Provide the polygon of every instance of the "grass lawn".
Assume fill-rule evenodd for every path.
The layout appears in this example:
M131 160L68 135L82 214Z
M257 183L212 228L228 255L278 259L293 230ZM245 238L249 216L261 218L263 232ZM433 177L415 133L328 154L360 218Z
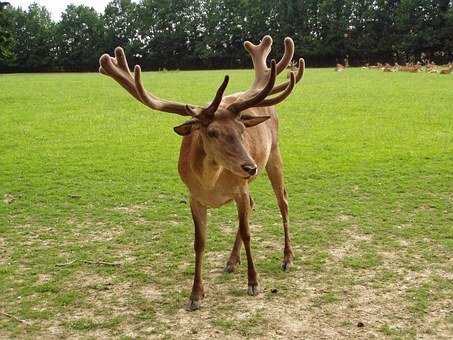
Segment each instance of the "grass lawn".
M453 77L430 74L387 73L356 68L338 74L330 69L307 69L305 78L288 100L279 106L280 140L290 201L290 223L296 259L290 273L280 271L283 245L283 233L274 195L265 175L251 184L256 210L252 216L252 246L263 292L259 297L248 297L245 260L236 274L222 274L238 225L234 205L210 211L207 249L204 268L206 297L200 311L190 313L183 310L190 293L193 273L193 228L185 189L176 172L180 138L171 130L185 118L152 111L135 101L111 79L95 74L0 75L0 312L25 320L27 324L0 314L0 338L72 337L255 338L451 338L453 334ZM144 73L145 86L159 96L202 105L210 100L226 72L232 77L227 93L245 89L252 78L250 70Z

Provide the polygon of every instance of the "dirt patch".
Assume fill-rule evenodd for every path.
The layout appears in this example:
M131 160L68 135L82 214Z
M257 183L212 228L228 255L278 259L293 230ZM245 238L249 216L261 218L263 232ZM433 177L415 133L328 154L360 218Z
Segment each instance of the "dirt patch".
M141 212L148 208L147 203L146 201L145 203L132 205L130 206L121 206L115 207L110 210L114 211L119 212L127 214L136 214Z
M337 221L340 222L345 222L350 221L354 219L354 216L346 214L339 214L336 218Z
M6 265L8 262L10 258L10 254L8 250L6 239L2 237L0 237L0 265Z
M161 297L161 293L154 285L148 284L150 285L147 285L140 290L139 291L145 299L152 300L156 301L157 300Z
M340 261L347 256L350 256L357 253L359 246L364 243L371 241L371 236L363 234L359 231L357 227L354 227L353 230L348 230L343 232L344 238L343 236L344 241L340 244L335 245L330 247L328 251L331 257L335 261ZM347 215L340 215L343 216L349 216Z
M5 193L3 198L3 202L8 205L13 203L16 199L16 198L13 194L9 193Z

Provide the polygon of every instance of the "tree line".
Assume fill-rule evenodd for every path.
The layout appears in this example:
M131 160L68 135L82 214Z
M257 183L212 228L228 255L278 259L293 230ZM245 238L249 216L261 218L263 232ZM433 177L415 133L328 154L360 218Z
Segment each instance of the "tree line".
M128 0L112 0L101 15L90 7L82 5L68 5L58 22L52 20L49 12L45 7L33 4L26 9L16 8L5 2L0 2L0 72L49 71L93 71L97 69L99 56L103 53L111 53L116 46L123 46L131 63L140 63L146 69L229 68L250 66L250 60L242 46L244 39L256 42L267 33L274 38L274 57L283 52L283 38L290 35L295 41L296 56L304 56L309 66L328 66L348 58L350 64L362 64L366 62L402 62L426 59L440 63L445 63L453 59L453 1L447 0L213 0L142 0L135 2Z

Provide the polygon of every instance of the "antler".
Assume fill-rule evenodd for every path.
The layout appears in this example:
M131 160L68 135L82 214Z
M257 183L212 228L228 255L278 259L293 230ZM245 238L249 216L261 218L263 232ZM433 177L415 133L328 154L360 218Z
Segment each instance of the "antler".
M265 99L272 89L274 85L276 76L276 64L275 60L271 60L271 72L267 82L263 89L259 90L256 94L246 99L235 102L228 107L228 110L235 113L239 113L244 110L251 107L256 106L260 103Z
M111 57L107 54L102 55L100 59L100 65L99 72L112 78L124 88L135 98L147 106L155 110L178 114L184 116L193 116L196 114L191 110L187 110L186 104L161 99L146 91L141 80L141 69L139 65L136 65L134 69L134 78L130 71L124 51L120 46L115 49L115 58ZM214 103L218 103L217 107L220 102L217 97L209 107L209 112L212 111ZM204 112L204 108L200 108L200 113Z
M305 67L305 62L303 58L300 58L298 63L297 72L295 72L295 84L297 84L302 78L304 73ZM275 94L280 92L284 90L289 86L290 82L290 80L276 86L271 90L270 94ZM290 74L294 74L293 70L292 72L291 70Z
M226 75L223 82L219 88L214 99L208 107L200 109L194 108L189 105L186 105L186 111L190 113L191 116L200 120L209 120L213 118L215 113L221 102L223 97L223 94L228 84L230 76Z
M291 70L289 74L289 80L281 84L267 88L270 83L275 84L275 77L283 71L288 66L292 59L294 54L294 43L292 39L288 37L284 40L285 49L284 54L280 60L275 66L275 73L271 70L276 61L272 61L270 70L266 64L266 60L271 50L272 38L266 34L257 46L248 41L244 42L244 47L251 56L255 72L255 78L250 89L243 93L236 102L229 106L236 111L239 109L244 110L253 106L270 106L275 105L287 98L293 89L295 84L300 81L303 75L305 67L304 59L300 57L298 68L295 75ZM265 99L269 95L276 94L281 93L276 97ZM257 97L261 99L260 101L255 100ZM260 96L255 95L258 91Z

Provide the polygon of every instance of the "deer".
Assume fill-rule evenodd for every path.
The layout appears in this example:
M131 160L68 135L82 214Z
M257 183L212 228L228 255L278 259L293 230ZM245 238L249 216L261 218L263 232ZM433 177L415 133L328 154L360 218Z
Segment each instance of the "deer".
M383 67L382 63L379 62L375 65L368 65L367 68L372 69L381 69Z
M393 68L392 67L389 63L385 63L382 69L384 73L385 72L393 72Z
M219 207L234 201L237 208L239 224L234 243L224 270L227 273L232 273L240 263L240 251L243 243L247 262L248 294L254 297L260 293L260 287L251 249L251 235L249 223L252 208L254 204L249 189L249 184L265 169L276 197L282 220L284 239L282 270L288 271L293 261L294 255L290 237L288 219L288 194L284 183L283 164L278 142L278 119L275 106L286 99L303 76L305 68L304 58L299 59L297 72L289 72L289 79L276 85L276 76L284 70L293 59L294 51L294 42L289 36L284 39L284 53L279 62L271 60L269 67L266 60L271 50L272 38L266 34L257 46L249 41L244 42L244 47L252 59L255 77L251 87L245 91L223 96L229 81L229 75L225 76L212 101L207 106L200 106L180 103L159 98L144 88L140 66L136 65L132 74L129 68L124 51L121 47L116 47L113 58L106 53L100 57L100 73L109 76L118 83L138 101L154 110L190 117L190 119L174 128L175 132L182 137L178 166L178 172L189 193L190 208L194 224L194 234L195 270L191 294L186 309L192 311L199 309L205 295L202 276L202 266L207 234L207 210Z
M420 62L416 62L418 63L414 65L413 63L406 63L406 66L401 66L397 69L402 72L418 73L422 66Z
M339 63L337 63L335 69L336 72L340 72L345 71L346 67Z
M449 63L448 66L448 68L440 70L440 72L439 73L443 75L447 75L453 73L453 64L451 63Z

